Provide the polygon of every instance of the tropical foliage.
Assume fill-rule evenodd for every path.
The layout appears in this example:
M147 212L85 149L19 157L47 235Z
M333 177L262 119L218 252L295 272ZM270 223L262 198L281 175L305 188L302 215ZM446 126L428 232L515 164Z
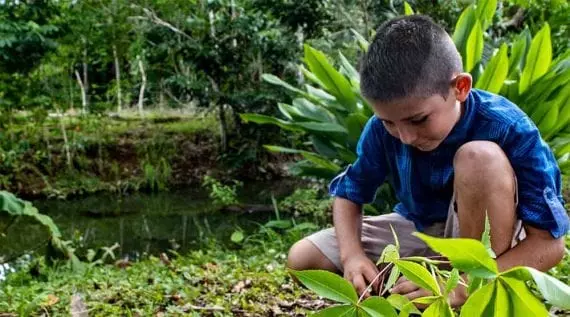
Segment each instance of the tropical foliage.
M465 70L473 74L475 87L502 94L519 105L535 122L543 136L552 146L563 171L568 172L570 152L570 138L565 130L570 130L570 51L566 51L553 60L552 53L550 28L547 22L533 38L527 28L511 43L502 43L489 58L485 58L485 32L491 24L497 5L497 1L479 0L465 8L458 20L452 37L463 58ZM355 147L363 126L371 112L359 92L359 76L352 63L340 53L337 67L321 52L305 44L305 56L304 61L308 68L299 66L308 82L301 88L293 86L268 73L263 76L266 81L283 87L294 93L296 97L291 105L279 103L278 107L284 119L256 114L242 114L244 120L262 124L274 124L286 130L304 132L309 138L309 150L300 150L271 145L265 148L277 152L298 153L306 159L296 163L291 170L294 174L329 178L355 159ZM364 37L355 32L355 39L364 52L369 44ZM412 13L411 8L406 7L407 13Z
M363 296L359 297L350 283L334 273L317 270L292 272L305 286L322 296L341 304L320 311L316 316L408 316L412 313L424 316L456 316L456 311L449 305L448 296L459 285L467 287L469 294L467 301L457 312L459 316L549 316L549 312L541 300L536 297L526 283L531 280L549 306L570 309L570 287L549 275L529 267L516 267L499 273L494 252L490 249L489 224L487 220L482 242L471 239L445 239L432 237L419 233L415 234L432 249L443 255L450 261L418 256L401 258L399 254L399 242L394 233L395 244L387 245L377 262L386 264L376 278L390 270L386 283L381 283L379 294L386 294L401 274L419 286L430 291L432 295L418 298L411 301L399 294L392 294L385 298L381 296L372 296L363 300ZM423 312L417 311L416 304L428 305ZM453 265L451 270L441 269L442 265ZM461 276L459 272L467 274L467 279Z

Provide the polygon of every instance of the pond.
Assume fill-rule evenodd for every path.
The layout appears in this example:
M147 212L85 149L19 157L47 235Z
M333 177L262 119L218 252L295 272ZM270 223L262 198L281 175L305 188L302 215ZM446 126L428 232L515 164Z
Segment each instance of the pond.
M238 228L251 232L267 221L275 218L274 213L270 211L251 213L225 211L221 212L216 211L207 192L198 188L184 189L154 194L135 193L127 196L97 195L71 200L45 200L32 202L38 209L52 218L61 231L66 241L73 238L83 251L90 249L96 250L118 244L114 252L117 258L135 260L145 255L155 255L171 250L181 253L186 251L203 247L212 239L231 245L230 235ZM41 225L25 219L21 219L6 231L6 236L0 238L0 263L10 261L23 254L31 252L44 252L46 233ZM293 191L295 184L289 181L247 184L239 194L241 203L271 205L271 194L281 198ZM0 219L0 228L6 227L6 219Z

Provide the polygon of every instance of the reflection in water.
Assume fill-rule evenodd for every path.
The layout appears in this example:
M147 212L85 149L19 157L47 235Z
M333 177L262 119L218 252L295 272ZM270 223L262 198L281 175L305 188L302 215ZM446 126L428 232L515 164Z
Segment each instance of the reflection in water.
M119 243L120 247L115 257L135 260L144 254L157 254L170 250L181 252L202 247L210 237L230 244L231 233L238 227L244 230L251 230L270 219L271 214L257 214L245 215L233 213L215 213L206 193L195 190L186 190L154 194L135 194L127 197L107 196L92 196L80 199L67 201L37 201L33 203L42 212L51 216L62 232L65 239L73 239L81 250L93 249L98 250L102 247ZM11 226L6 235L0 238L0 263L38 248L38 243L44 241L48 237L41 226L27 219L22 219L15 225ZM254 198L244 199L242 201L262 203L269 203L255 198L271 196L271 187L263 186L263 190L250 186L251 193L255 193ZM10 219L0 218L1 229ZM2 266L0 275L10 268Z

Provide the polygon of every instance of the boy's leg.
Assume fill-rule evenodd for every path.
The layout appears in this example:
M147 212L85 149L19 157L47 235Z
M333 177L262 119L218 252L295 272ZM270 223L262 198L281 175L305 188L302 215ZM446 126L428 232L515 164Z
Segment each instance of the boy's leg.
M457 151L454 160L454 189L456 214L452 213L453 217L457 216L458 222L452 235L480 240L484 230L485 216L489 217L492 248L497 256L511 248L511 244L516 229L520 224L517 219L516 208L516 200L517 190L515 173L507 157L501 148L495 143L487 141L474 141L465 144ZM446 231L446 235L451 235Z
M413 223L396 213L392 213L383 215L363 218L362 233L362 247L369 258L375 263L378 259L385 246L389 244L394 244L393 234L390 228L390 224L393 226L400 243L400 252L401 256L419 255L424 255L428 250L426 245L419 239L411 235L416 229ZM329 228L316 233L299 241L290 249L288 259L287 266L292 269L298 270L317 269L322 269L337 272L342 272L342 266L340 262L340 254L334 228ZM428 234L435 235L443 235L444 223L430 227Z

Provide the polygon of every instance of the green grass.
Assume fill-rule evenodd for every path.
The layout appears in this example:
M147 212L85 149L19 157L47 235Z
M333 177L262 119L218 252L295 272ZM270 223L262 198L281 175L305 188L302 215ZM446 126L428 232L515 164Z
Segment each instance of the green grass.
M189 134L193 134L207 132L213 135L219 135L219 125L217 119L213 116L206 116L204 117L197 117L190 120L186 120L167 123L162 124L162 128L166 131L172 133Z
M323 305L316 296L294 284L284 267L286 252L290 244L301 236L298 232L280 236L270 230L250 236L246 246L224 247L212 242L204 251L195 251L183 256L170 255L170 260L152 257L121 269L112 265L96 266L82 274L73 273L66 267L50 268L41 265L40 275L34 278L28 272L33 269L29 267L9 276L7 281L0 283L0 312L22 315L45 312L51 315L69 315L71 295L80 293L92 316L130 315L149 316L162 312L170 316L226 316L245 315L266 316L282 312L305 315L312 305Z

